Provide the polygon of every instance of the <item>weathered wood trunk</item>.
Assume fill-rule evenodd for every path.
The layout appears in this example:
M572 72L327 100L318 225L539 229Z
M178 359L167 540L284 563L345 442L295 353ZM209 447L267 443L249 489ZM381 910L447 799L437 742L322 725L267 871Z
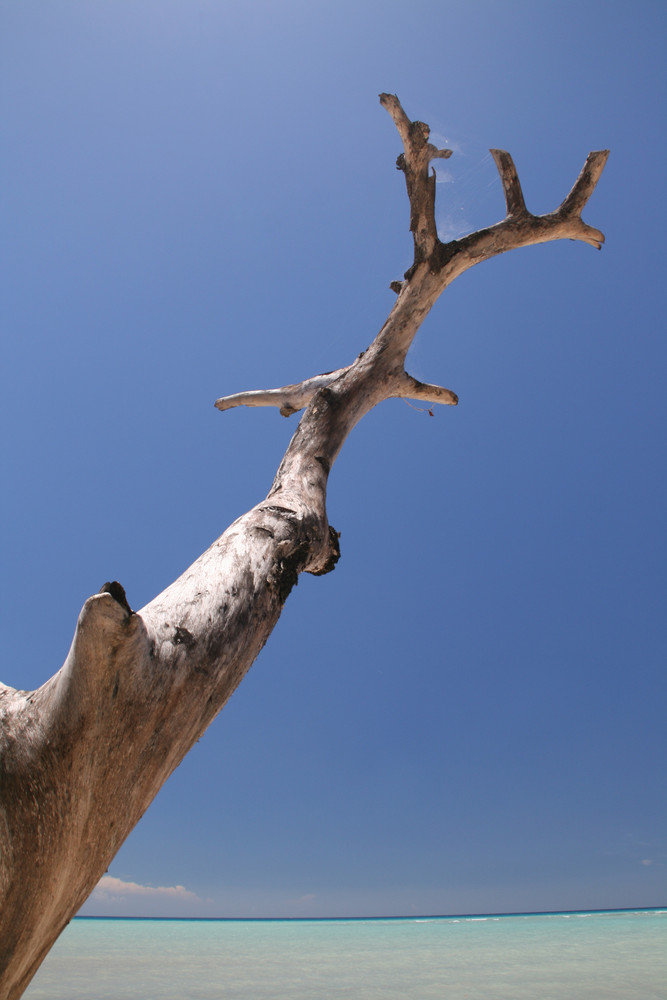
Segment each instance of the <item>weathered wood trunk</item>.
M277 621L289 591L314 551L321 549L319 523L313 516L269 501L240 519L178 580L139 613L130 612L121 586L113 583L87 601L80 615L72 645L64 667L37 692L1 691L2 827L2 910L0 916L0 964L13 975L4 996L19 996L58 934L89 895L159 789L225 703L255 659Z
M408 119L395 96L380 95L403 140L404 150L396 164L406 175L415 248L414 263L401 282L391 283L398 296L391 314L370 347L349 366L295 385L225 397L215 404L222 410L239 405L274 405L286 416L307 407L266 500L235 522L180 578L139 612L131 611L120 583L106 584L82 609L68 658L60 671L35 692L22 692L0 685L0 998L19 998L54 941L97 884L119 848L164 783L229 698L265 643L300 572L327 573L339 556L337 536L326 520L326 491L329 472L348 434L363 415L383 399L399 396L435 403L457 404L452 391L419 382L404 371L405 357L419 326L443 290L458 275L480 261L513 248L559 238L579 239L600 248L604 236L581 221L581 213L601 173L608 153L591 153L571 193L554 213L536 218L527 212L514 166L507 152L492 151L504 185L508 212L504 222L444 245L437 237L434 212L435 184L428 167L433 158L451 155L428 143L428 126Z

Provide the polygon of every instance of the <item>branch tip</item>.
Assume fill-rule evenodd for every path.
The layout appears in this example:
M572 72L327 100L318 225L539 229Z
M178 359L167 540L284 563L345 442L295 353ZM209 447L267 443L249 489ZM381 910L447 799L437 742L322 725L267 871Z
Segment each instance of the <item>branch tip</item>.
M576 215L580 216L583 209L593 193L608 159L610 153L609 149L590 152L580 173L573 187L560 206L559 211L565 215Z
M511 156L507 151L496 149L490 150L500 176L504 190L508 217L514 217L527 214L526 207L517 171Z
M351 368L351 365L337 370L321 374L299 383L272 389L247 391L221 397L215 401L214 405L218 410L223 411L240 406L257 407L277 407L282 416L288 417L306 407L317 391L329 385Z
M431 159L439 158L446 159L450 158L453 154L453 150L446 148L439 149L431 144L429 144L429 153Z
M443 405L458 405L459 399L456 393L441 386L423 383L408 374L404 373L403 379L394 395L400 398L414 399L433 404L437 403Z
M379 97L381 105L386 109L391 116L402 139L407 141L411 124L410 120L403 109L397 96L385 93L381 93Z

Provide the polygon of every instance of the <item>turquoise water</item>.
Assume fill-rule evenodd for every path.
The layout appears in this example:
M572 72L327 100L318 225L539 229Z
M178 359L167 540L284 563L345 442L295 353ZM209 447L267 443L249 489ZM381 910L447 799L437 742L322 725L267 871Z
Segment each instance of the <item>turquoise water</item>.
M405 919L293 921L231 921L76 919L68 926L24 995L29 1000L333 1000L586 1000L664 1000L667 996L667 909L589 913Z

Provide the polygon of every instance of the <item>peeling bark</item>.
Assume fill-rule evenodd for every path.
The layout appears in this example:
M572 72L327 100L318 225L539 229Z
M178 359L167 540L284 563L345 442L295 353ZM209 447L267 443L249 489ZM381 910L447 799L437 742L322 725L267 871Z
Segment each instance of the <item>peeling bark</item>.
M382 94L379 99L393 119L404 145L396 165L406 176L415 258L403 281L391 282L397 298L389 317L369 348L349 366L277 389L244 392L220 398L215 404L221 411L237 406L276 406L285 417L306 408L265 500L236 521L181 577L140 611L133 612L119 583L109 583L84 603L70 651L61 670L35 692L0 687L0 997L19 998L54 941L94 888L121 845L161 787L235 690L268 638L301 571L319 575L332 570L339 556L338 536L326 518L326 490L329 473L346 438L358 421L383 399L398 397L455 406L458 400L451 390L417 381L404 368L406 354L425 316L450 282L473 265L513 248L563 238L582 240L600 249L604 235L583 222L580 214L596 186L609 152L591 152L570 194L553 213L537 217L527 211L514 162L505 151L492 150L506 196L507 216L501 223L445 244L439 240L435 220L435 177L429 172L432 159L452 155L429 144L429 126L409 120L395 95Z

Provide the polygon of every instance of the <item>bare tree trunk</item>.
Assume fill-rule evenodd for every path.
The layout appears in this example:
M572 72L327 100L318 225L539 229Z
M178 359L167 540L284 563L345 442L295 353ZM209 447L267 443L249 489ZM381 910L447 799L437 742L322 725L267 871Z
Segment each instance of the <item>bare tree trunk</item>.
M380 96L398 130L405 147L396 164L406 177L414 242L414 262L402 281L391 283L398 296L389 317L370 347L348 367L279 389L243 393L217 400L216 407L273 405L285 416L306 408L266 499L238 520L176 581L138 613L131 610L119 583L107 584L84 604L66 662L58 673L35 692L22 692L0 685L0 997L19 998L61 931L84 902L159 789L230 697L268 638L301 571L320 575L332 570L339 556L337 535L326 519L326 488L330 470L351 428L377 403L392 396L456 405L452 391L417 381L404 371L405 356L421 323L448 283L476 263L516 247L568 237L600 247L605 237L580 219L602 171L608 152L591 152L570 194L555 212L538 218L527 211L512 158L504 151L492 150L504 187L508 213L503 222L447 244L439 241L434 219L435 177L429 173L431 160L452 155L429 144L429 126L408 119L395 95Z

